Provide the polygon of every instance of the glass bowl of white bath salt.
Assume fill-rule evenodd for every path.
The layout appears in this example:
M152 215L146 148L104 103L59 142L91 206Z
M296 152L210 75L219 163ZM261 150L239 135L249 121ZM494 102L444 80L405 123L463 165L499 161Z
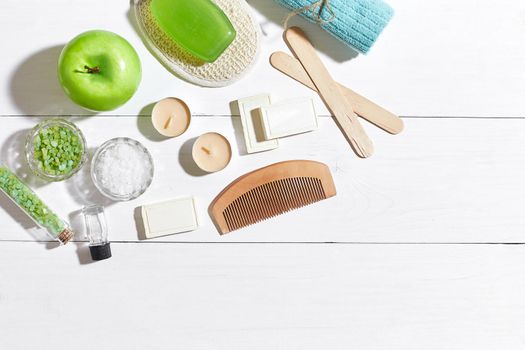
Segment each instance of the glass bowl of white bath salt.
M138 141L128 138L115 138L106 142L98 148L93 157L91 169L91 176L96 187L102 194L111 199L117 201L127 201L135 199L144 193L152 183L154 172L154 166L152 157L148 150Z

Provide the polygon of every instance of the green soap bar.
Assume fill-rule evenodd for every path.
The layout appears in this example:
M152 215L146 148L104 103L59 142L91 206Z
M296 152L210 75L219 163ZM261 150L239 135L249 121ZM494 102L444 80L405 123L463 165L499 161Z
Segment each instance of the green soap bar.
M194 56L206 62L214 62L226 49L231 44L235 38L236 32L231 22L221 9L214 3L210 0L152 0L150 7L154 18L162 31L183 49Z

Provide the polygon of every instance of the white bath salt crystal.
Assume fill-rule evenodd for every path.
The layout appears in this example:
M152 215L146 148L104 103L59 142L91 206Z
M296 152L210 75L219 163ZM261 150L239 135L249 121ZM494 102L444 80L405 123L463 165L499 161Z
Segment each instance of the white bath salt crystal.
M114 146L106 150L100 157L95 170L98 179L105 189L114 194L121 196L125 196L134 193L143 189L146 185L150 177L149 159L147 154L130 144L122 143Z

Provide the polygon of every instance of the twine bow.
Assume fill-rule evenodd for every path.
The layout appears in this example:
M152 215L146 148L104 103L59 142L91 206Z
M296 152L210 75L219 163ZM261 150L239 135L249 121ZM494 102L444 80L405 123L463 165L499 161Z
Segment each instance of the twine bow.
M290 13L286 18L284 22L284 28L288 28L288 23L291 18L304 12L310 12L314 21L320 25L332 22L336 17L336 15L331 6L329 0L317 0L310 4L296 10ZM329 15L328 19L324 20L322 16L325 9Z

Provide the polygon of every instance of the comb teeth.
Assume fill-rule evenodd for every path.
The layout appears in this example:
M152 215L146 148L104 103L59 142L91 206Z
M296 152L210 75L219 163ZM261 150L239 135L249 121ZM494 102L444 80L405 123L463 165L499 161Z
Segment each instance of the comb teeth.
M239 229L287 212L322 200L327 198L321 180L317 178L309 177L293 177L278 180L262 184L246 192L237 198L224 209L223 215L229 230L232 231Z

